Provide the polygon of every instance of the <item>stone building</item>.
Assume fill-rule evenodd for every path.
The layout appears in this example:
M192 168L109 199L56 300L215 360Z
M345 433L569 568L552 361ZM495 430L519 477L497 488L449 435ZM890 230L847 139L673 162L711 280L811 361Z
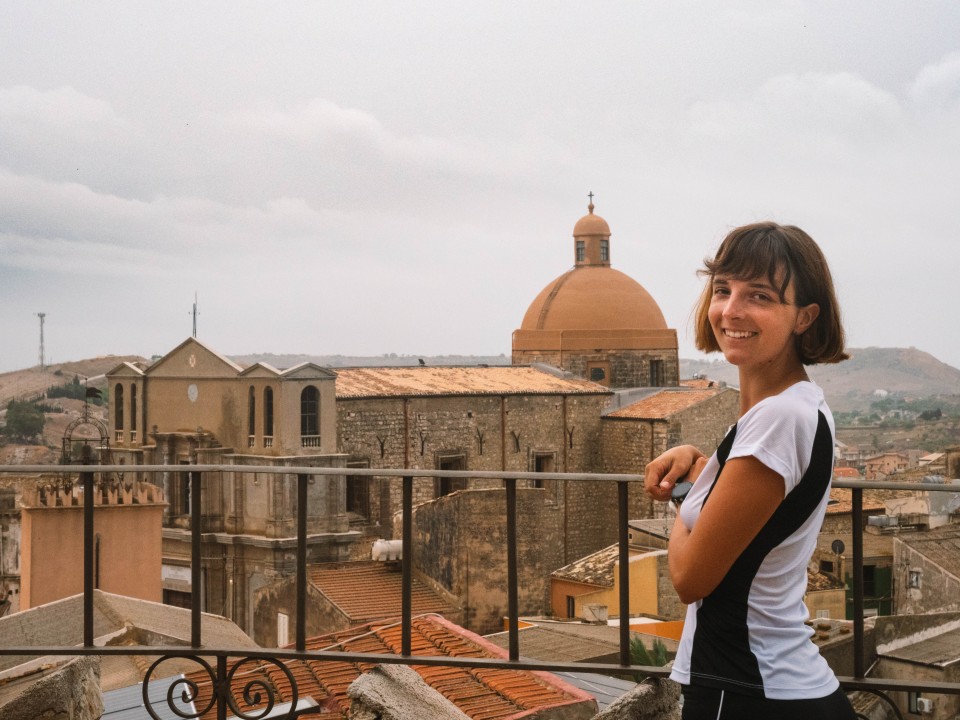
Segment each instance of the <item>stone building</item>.
M124 464L177 464L184 470L149 479L163 486L169 505L163 519L163 587L165 603L189 605L200 591L202 608L231 618L252 635L257 635L257 598L294 574L297 475L282 468L307 466L343 469L343 475L310 476L308 494L308 561L318 563L366 559L375 539L397 537L402 485L399 479L368 472L379 469L569 473L612 472L639 473L648 461L675 440L710 444L735 417L735 390L679 386L676 332L667 328L658 305L641 285L610 266L610 231L591 206L574 228L574 266L535 298L513 338L513 366L345 368L334 371L307 362L282 371L262 362L244 368L191 337L148 367L125 362L107 374L111 401L109 418L113 457ZM475 629L500 614L506 555L490 556L486 566L474 562L469 584L449 562L472 543L470 532L435 532L445 521L483 537L504 518L501 480L418 477L413 481L420 569L462 606L466 625ZM609 482L520 480L528 515L537 520L525 610L537 614L549 606L549 572L616 541L616 485ZM203 478L203 588L191 588L189 530L193 488L189 466L198 463L262 466L271 473L210 472ZM652 512L634 489L631 511L640 518Z
M894 606L898 614L922 614L960 610L960 525L953 524L926 531L899 534L892 537L893 565L895 575L893 579Z
M594 212L592 198L587 213L574 225L574 266L543 288L527 309L520 327L513 332L512 359L514 364L547 363L612 388L677 386L679 381L678 349L676 331L667 327L662 311L647 290L635 280L611 266L611 232L608 223Z

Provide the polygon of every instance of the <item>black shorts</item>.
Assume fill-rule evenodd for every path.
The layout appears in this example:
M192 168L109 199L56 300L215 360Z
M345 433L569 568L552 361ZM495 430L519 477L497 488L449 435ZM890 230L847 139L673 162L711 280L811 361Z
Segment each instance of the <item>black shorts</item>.
M682 720L775 720L856 720L856 715L848 699L840 688L830 695L821 698L789 700L776 700L750 696L708 687L686 685L682 687L683 699Z

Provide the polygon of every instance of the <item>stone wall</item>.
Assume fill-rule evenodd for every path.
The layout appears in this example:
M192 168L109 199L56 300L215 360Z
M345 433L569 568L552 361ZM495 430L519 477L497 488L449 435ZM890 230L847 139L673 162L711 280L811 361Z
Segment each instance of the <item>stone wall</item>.
M894 610L899 615L907 615L951 611L960 609L960 580L949 574L922 554L917 552L895 537L893 543L893 567L896 574L892 579L894 594ZM919 571L919 587L910 587L910 571Z
M485 471L506 471L599 472L601 463L600 416L607 394L587 395L532 395L343 399L339 401L340 451L346 455L350 465L374 468L440 469L447 467ZM526 480L519 483L521 487L542 486L546 500L566 514L566 557L573 559L608 544L610 517L608 513L597 513L597 490L582 483L537 482ZM394 527L394 516L402 507L402 485L399 478L373 477L366 485L370 525L377 526L381 537L397 537L400 527ZM502 488L501 480L451 479L445 483L433 478L415 478L413 504L422 504L456 489Z
M43 675L31 683L29 677L18 682L27 683L21 692L0 707L0 718L56 720L99 720L104 711L100 683L100 658L93 656L75 658L57 668L51 673Z
M507 614L507 558L505 496L503 490L466 490L417 506L414 511L414 562L417 568L454 596L464 609L463 626L481 635L503 629L503 619ZM549 502L544 489L519 489L517 493L517 542L519 605L519 615L549 614L549 576L552 571L563 565L561 542L562 534L561 515L557 506Z

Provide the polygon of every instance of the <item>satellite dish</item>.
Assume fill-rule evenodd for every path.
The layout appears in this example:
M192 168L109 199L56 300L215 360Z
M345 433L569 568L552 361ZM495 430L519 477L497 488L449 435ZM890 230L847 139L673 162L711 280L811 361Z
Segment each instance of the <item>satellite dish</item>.
M845 550L845 546L842 540L837 539L832 542L831 548L836 555L841 555Z

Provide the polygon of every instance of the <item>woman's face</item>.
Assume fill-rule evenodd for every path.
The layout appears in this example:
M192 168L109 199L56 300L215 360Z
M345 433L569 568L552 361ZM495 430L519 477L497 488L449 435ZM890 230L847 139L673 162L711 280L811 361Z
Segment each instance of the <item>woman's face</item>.
M782 302L777 288L765 277L743 280L717 274L711 280L712 293L707 316L719 346L728 362L739 367L766 367L782 361L799 362L795 341L796 336L805 331L816 318L819 308L816 304L799 307L795 304L795 289L792 281L787 287Z

